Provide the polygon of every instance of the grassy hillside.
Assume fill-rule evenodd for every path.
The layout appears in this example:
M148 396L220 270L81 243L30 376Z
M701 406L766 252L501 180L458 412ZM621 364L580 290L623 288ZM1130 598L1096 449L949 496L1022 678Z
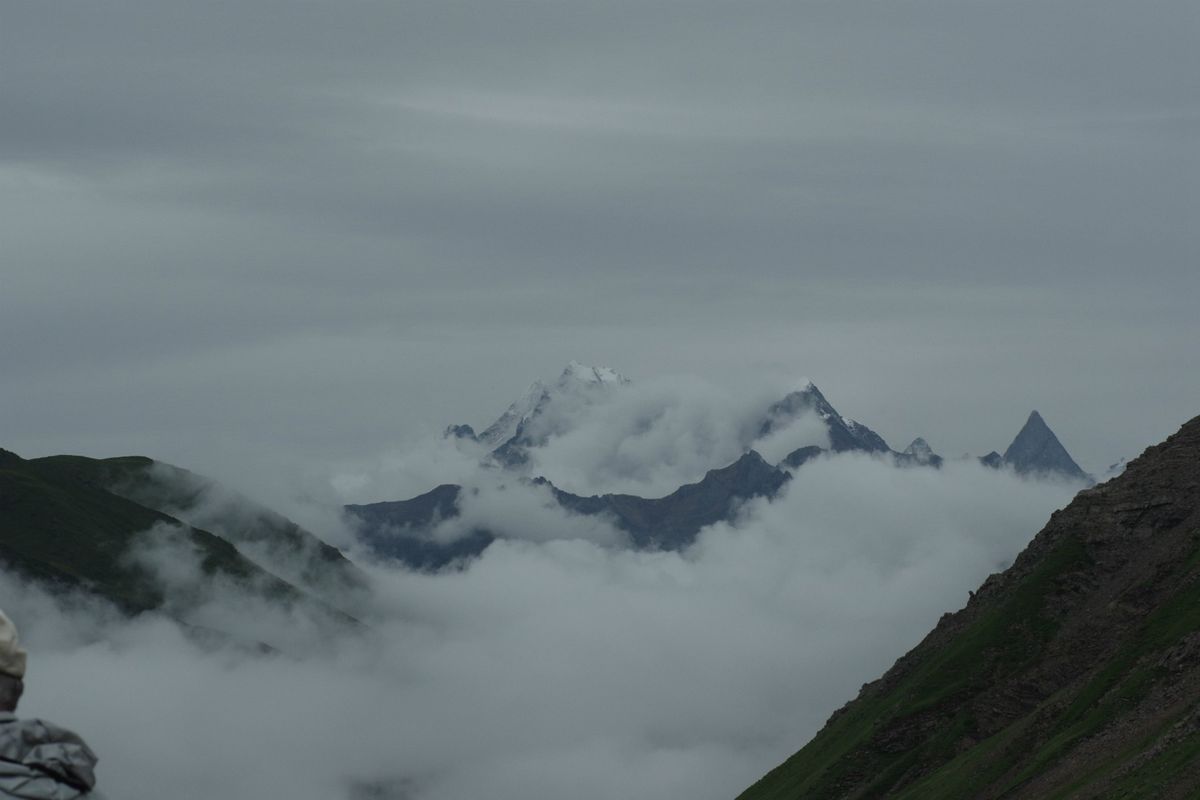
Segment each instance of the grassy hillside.
M1200 796L1200 467L1200 417L1164 443L1149 450L1114 481L1079 494L1069 507L1056 513L1010 569L987 580L963 610L945 616L923 642L830 719L810 743L740 796L742 800L792 800L799 798L1192 798Z
M331 600L342 601L365 586L366 578L340 551L281 515L200 475L178 467L139 456L99 459L60 455L27 461L33 469L100 489L211 532L236 545L261 565L310 592Z
M155 537L178 536L197 552L200 569L205 575L219 576L255 594L288 606L299 604L319 611L324 617L354 625L353 619L328 606L241 554L235 545L224 538L104 489L106 463L69 456L26 461L7 451L0 451L0 561L9 569L52 587L83 590L108 600L130 614L162 607L166 599L163 585L142 565L128 556L136 544L153 544Z

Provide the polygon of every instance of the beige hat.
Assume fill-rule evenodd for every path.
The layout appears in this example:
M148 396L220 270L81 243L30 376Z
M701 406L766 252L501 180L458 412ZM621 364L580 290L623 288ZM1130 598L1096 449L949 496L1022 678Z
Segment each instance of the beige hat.
M19 646L17 630L14 623L0 610L0 672L19 679L23 679L26 668L26 652Z

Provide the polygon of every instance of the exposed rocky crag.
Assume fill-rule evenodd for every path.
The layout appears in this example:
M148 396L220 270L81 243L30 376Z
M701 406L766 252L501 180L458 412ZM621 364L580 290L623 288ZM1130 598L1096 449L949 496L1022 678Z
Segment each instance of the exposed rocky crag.
M928 466L938 468L943 464L943 458L935 453L925 439L918 437L903 451L895 456L897 464L903 466Z
M1031 474L1044 473L1055 474L1085 482L1092 482L1091 477L1074 461L1038 412L1034 410L1030 414L1024 426L1004 453L1003 462L1020 474Z
M830 449L834 452L858 451L872 453L888 453L892 452L884 439L868 427L851 419L844 417L835 410L816 386L810 381L801 388L790 393L770 406L767 410L757 432L758 438L763 438L788 424L800 415L814 414L822 420L828 432Z
M1008 570L987 579L960 612L945 615L930 634L877 681L864 686L857 699L838 710L810 743L741 796L741 800L816 798L1194 798L1200 795L1200 421L1197 417L1162 444L1150 448L1111 481L1082 492L1053 517Z
M979 459L982 464L995 469L1010 468L1018 474L1032 477L1065 479L1092 486L1096 481L1076 463L1039 413L1034 409L1003 455L993 450Z

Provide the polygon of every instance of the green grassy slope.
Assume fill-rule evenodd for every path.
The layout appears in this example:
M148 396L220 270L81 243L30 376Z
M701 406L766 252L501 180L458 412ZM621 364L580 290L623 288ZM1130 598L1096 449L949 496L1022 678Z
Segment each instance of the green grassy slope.
M741 795L741 800L792 800L799 798L1020 798L1197 797L1200 793L1200 669L1200 424L1199 418L1133 463L1122 477L1079 495L1069 507L1056 514L1009 571L989 578L964 610L944 617L924 641L833 717L809 744Z
M196 527L208 530L254 554L259 563L309 591L332 600L341 600L366 586L366 578L340 551L285 517L200 475L172 465L139 456L98 459L67 455L60 455L27 461L34 469L105 490L143 506L180 519Z
M242 555L231 542L206 530L188 526L177 519L108 491L77 469L75 461L56 459L24 460L6 451L0 451L0 562L13 571L53 587L82 590L107 599L126 612L133 613L160 608L166 599L162 585L142 566L128 557L131 547L152 537L179 536L197 552L202 573L221 577L254 594L288 606L298 603L342 624L357 625L351 618L329 607Z

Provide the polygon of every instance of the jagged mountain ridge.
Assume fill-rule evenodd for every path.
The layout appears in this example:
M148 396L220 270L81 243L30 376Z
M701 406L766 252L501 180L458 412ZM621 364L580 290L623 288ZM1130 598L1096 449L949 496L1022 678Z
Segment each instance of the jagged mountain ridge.
M512 432L508 439L490 452L486 465L516 468L514 473L551 488L555 501L566 510L581 515L607 515L628 534L634 547L685 548L693 541L701 526L728 518L738 503L752 497L774 497L791 473L823 454L858 452L887 458L898 467L940 468L945 461L919 436L902 452L895 451L872 428L840 414L811 380L767 407L745 441L746 451L738 461L710 471L704 479L658 499L608 493L587 497L561 490L544 477L528 475L529 452L565 430L562 413L555 419L555 404L577 392L584 392L584 406L612 397L608 393L631 382L613 370L570 363L552 390L539 382L477 438L469 426L449 426L445 436L491 443ZM420 569L437 569L480 553L498 536L495 531L482 528L470 531L464 540L439 541L432 535L437 523L457 517L462 486L447 484L408 500L345 506L346 515L357 525L360 537L376 555ZM1036 411L1010 448L1015 460L1007 466L1029 475L1062 474L1081 480L1082 471L1067 474L1052 468L1072 460ZM806 445L793 450L775 465L766 464L752 446L779 433L809 414L820 420L828 437L828 446ZM711 476L737 473L751 463L756 485L741 482L736 491L727 491ZM676 501L682 496L694 497L697 492L711 492L709 499L688 501L706 507L701 515ZM988 466L1005 467L1007 462L994 453L980 460ZM1030 459L1016 461L1018 454L1030 452Z
M446 438L467 439L487 446L489 463L505 467L518 468L528 465L528 450L544 445L550 438L568 431L569 421L560 409L568 399L579 401L583 408L610 398L613 390L630 385L632 381L611 368L590 366L572 360L552 385L536 380L522 397L510 405L502 415L481 433L477 434L469 424L450 424L443 433ZM784 429L803 415L812 414L821 420L827 431L830 451L837 452L889 453L906 463L938 464L942 459L931 451L919 458L911 453L894 451L881 436L866 425L838 413L812 381L805 381L801 387L790 392L764 410L758 423L751 428L752 433L743 443L744 452L754 449L755 443ZM923 438L913 442L929 449Z
M817 415L827 428L831 451L836 452L860 451L871 453L893 452L881 436L866 426L838 413L814 384L809 380L803 387L788 394L768 408L758 429L758 438L762 439L791 422L799 415L811 413Z
M757 497L773 497L790 478L789 473L767 463L753 450L729 466L709 471L700 482L685 485L662 498L646 498L625 494L582 496L560 490L542 477L530 480L530 484L548 487L558 505L571 512L589 516L608 515L636 548L678 550L689 546L703 527L726 519L739 503ZM458 516L458 503L464 487L447 483L411 500L345 506L346 513L360 524L360 538L379 557L398 560L415 569L435 570L479 554L498 537L496 533L483 528L472 530L465 537L440 543L428 534L437 522Z
M488 447L490 461L504 467L515 468L526 464L528 448L544 445L550 437L565 432L567 423L562 407L573 404L585 407L607 398L611 392L631 383L629 379L610 368L584 365L572 360L552 384L535 381L522 397L512 403L499 418L477 435L470 425L451 425L446 429L445 436L472 440Z
M523 396L512 403L498 419L477 435L469 424L448 425L443 435L448 438L467 439L487 447L487 463L519 470L529 465L529 450L544 445L551 438L568 431L571 415L563 413L563 407L572 403L585 408L611 398L612 392L633 383L629 379L610 368L584 365L572 360L552 385L536 380ZM837 452L855 451L903 455L892 450L881 436L867 426L839 414L810 380L789 393L766 409L744 445L746 451L753 449L755 442L783 429L803 414L814 414L821 420L828 432L830 450ZM916 459L906 458L905 462L916 463Z
M943 460L920 438L904 453L895 453L875 431L838 413L811 380L767 408L750 441L758 441L788 427L802 415L815 414L828 430L829 448L810 445L793 450L777 465L769 464L752 448L731 464L710 470L699 482L682 486L664 497L646 498L628 494L580 495L564 491L542 476L530 479L532 484L548 486L557 504L575 514L607 516L630 537L631 544L637 548L682 549L691 544L702 527L728 519L740 503L755 497L773 498L801 465L826 453L860 452L879 456L888 455L897 466L939 467ZM398 560L415 569L438 569L482 552L497 536L496 532L482 528L470 531L464 538L442 543L432 535L437 523L456 517L463 487L448 483L409 500L345 506L345 513L357 524L361 540L379 557ZM564 374L602 375L591 382L621 387L629 382L614 372L572 364ZM510 446L523 455L531 444L517 435L493 452L499 462L509 466L525 462L505 455ZM509 420L528 402L522 401L505 412ZM458 437L461 426L450 426L446 434Z
M552 410L567 395L583 396L585 405L607 399L607 391L629 385L631 381L610 368L586 366L572 360L552 386L536 381L521 399L515 402L482 433L477 435L470 425L450 425L445 432L445 437L468 439L487 445L490 464L519 469L528 465L530 450L545 444L550 438L566 431L564 419L550 420ZM868 426L838 413L812 381L808 381L768 407L744 447L748 452L757 442L785 428L803 414L813 414L821 420L828 433L830 451L837 453L853 451L891 455L899 465L940 466L944 460L919 436L903 451L892 450L884 438ZM1079 467L1036 409L1001 456L996 450L978 459L990 467L1009 467L1021 475L1058 476L1091 484L1093 478ZM802 448L787 455L779 464L787 469L797 467L813 451Z
M863 687L859 697L834 714L814 740L740 796L742 800L798 800L802 798L1192 798L1200 795L1200 417L1129 464L1123 475L1079 494L1065 509L1058 511L1007 571L989 577L960 612L944 615L932 632L880 679Z

